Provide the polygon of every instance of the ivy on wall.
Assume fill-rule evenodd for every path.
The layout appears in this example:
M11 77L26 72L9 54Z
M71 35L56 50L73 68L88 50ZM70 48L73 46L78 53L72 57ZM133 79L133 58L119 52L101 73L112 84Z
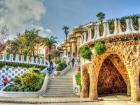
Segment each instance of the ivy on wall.
M102 55L105 51L106 50L105 47L105 43L103 42L97 42L94 47L94 53L97 55Z
M85 59L90 60L91 58L92 53L90 49L87 45L83 45L80 49L80 53L81 57Z

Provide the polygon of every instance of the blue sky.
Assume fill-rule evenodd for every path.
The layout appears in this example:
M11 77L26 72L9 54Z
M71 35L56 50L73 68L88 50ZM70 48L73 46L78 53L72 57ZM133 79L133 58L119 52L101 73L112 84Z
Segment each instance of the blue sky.
M26 30L24 29L35 28L40 29L40 35L45 37L49 34L50 35L54 35L58 37L59 42L63 41L64 37L64 34L62 30L63 25L66 25L70 27L70 31L74 26L82 25L90 22L91 21L97 21L96 14L101 11L105 13L106 15L106 19L114 18L119 17L136 14L140 14L140 0L0 0L0 27L1 25L5 25L7 26L9 30L10 38L12 38L16 37L17 33L22 33Z
M107 19L112 18L135 14L139 14L140 12L140 1L138 0L45 0L45 5L47 10L45 16L43 17L42 24L49 29L51 29L54 35L56 35L59 39L59 41L62 41L64 37L63 31L62 30L62 26L65 25L69 26L72 29L73 26L77 26L80 25L85 24L91 21L97 21L96 14L101 11L105 13Z

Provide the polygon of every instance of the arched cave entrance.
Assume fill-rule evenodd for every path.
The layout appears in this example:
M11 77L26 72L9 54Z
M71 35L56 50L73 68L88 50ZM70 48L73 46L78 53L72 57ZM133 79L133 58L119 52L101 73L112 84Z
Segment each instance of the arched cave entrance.
M127 94L127 85L125 81L124 80L124 79L119 71L113 63L109 58L109 57L105 59L103 63L99 72L98 83L98 95L101 96L109 95L118 94ZM121 61L117 61L117 63L122 63ZM117 58L116 60L118 60Z

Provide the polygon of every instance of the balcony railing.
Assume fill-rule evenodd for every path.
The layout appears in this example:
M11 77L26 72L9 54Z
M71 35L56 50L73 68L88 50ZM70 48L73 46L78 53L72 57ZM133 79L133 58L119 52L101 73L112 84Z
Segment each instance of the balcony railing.
M12 62L23 63L37 65L47 66L50 65L45 63L49 61L45 61L44 57L38 58L40 57L35 57L31 56L33 57L29 56L20 55L16 54L15 56L12 54L2 53L4 54L0 54L0 61L8 62Z
M131 19L125 19L125 21L123 22L119 20L114 20L112 23L112 25L109 21L101 23L94 24L94 27L93 32L95 33L90 33L92 32L88 33L84 32L81 37L80 45L82 46L82 45L91 41L97 40L97 39L109 37L117 35L125 35L133 33L140 33L140 18L136 21L138 22L137 24L135 20L135 22Z

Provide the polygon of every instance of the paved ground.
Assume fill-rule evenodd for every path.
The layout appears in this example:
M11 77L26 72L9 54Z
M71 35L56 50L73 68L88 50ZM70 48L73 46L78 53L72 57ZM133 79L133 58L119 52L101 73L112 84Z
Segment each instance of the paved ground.
M100 96L99 101L91 101L87 98L88 99L72 98L42 98L44 97L36 98L6 98L0 97L0 105L35 105L33 104L40 105L38 104L45 105L140 105L140 102L134 103L130 101L130 97L129 97L122 95L116 95L114 96L109 96L101 97Z
M76 103L62 103L48 104L22 104L16 103L18 104L12 103L0 103L0 105L140 105L140 101L139 103L135 103L126 101L102 101L98 102L90 102Z

